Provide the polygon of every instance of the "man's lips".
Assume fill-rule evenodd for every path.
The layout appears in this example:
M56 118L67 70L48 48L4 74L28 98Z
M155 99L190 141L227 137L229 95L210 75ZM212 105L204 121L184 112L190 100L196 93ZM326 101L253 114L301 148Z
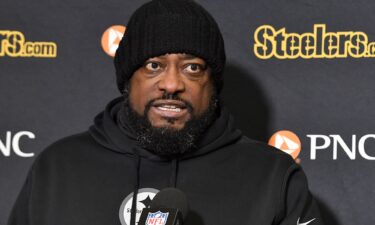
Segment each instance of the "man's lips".
M152 103L151 111L162 117L174 118L178 118L183 116L187 114L188 112L187 106L184 102L176 100L158 100Z

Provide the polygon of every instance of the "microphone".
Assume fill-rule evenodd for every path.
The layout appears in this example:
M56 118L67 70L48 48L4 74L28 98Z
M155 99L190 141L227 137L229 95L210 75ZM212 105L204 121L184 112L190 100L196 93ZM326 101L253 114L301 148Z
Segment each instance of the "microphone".
M138 225L182 225L188 213L189 208L186 195L182 191L175 188L165 188L155 195L151 203L150 208L144 208L141 214Z

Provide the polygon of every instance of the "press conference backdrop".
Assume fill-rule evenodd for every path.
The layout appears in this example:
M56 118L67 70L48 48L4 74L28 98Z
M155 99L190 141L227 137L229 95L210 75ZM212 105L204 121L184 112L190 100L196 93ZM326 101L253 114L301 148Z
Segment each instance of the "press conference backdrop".
M370 0L232 0L198 0L216 18L225 39L228 63L225 75L224 103L235 116L238 125L248 136L271 144L300 158L308 179L311 190L318 200L328 225L375 225L375 178L375 103L374 99L375 69L375 2ZM115 83L114 69L111 57L125 29L123 25L127 22L132 12L146 1L112 0L103 1L95 0L54 0L22 1L2 0L0 4L0 224L4 225L30 166L40 152L48 145L61 137L86 130L96 114L102 110L108 101L119 95Z

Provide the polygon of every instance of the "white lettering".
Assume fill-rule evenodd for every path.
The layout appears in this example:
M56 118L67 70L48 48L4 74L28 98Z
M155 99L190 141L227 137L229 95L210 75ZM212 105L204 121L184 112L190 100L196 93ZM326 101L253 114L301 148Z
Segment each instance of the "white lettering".
M21 131L17 133L12 137L12 135L10 131L9 130L6 134L6 140L5 145L0 139L0 149L3 154L5 157L9 157L12 149L16 155L17 155L21 157L25 157L25 158L34 156L34 153L29 153L23 152L20 148L19 144L21 137L26 136L30 139L35 139L35 135L31 132L27 131Z
M7 131L9 132L6 132L6 138L5 145L0 139L0 150L3 154L5 157L9 157L10 156L11 148L11 132Z
M19 132L14 135L12 143L14 152L19 156L24 157L33 157L34 155L34 153L26 153L21 151L19 147L19 141L22 136L26 136L30 138L30 139L34 139L35 137L36 136L32 133L28 131L22 131L20 132Z
M370 156L366 153L364 145L365 145L365 141L369 138L371 138L375 139L375 135L373 134L370 134L366 135L362 137L361 138L358 143L358 150L361 156L366 159L371 160L375 160L375 157L371 156Z
M330 138L328 136L324 135L307 135L307 137L309 137L311 141L310 142L310 147L311 151L310 156L311 160L315 160L316 158L316 151L319 149L326 149L329 145L330 147L331 142ZM318 138L323 139L324 142L323 145L317 146L317 140Z
M340 135L330 135L328 136L332 137L333 143L333 159L336 160L337 160L338 149L338 145L340 145L343 150L344 150L351 160L355 160L356 156L356 135L352 135L352 149L349 148L341 137Z
M370 138L375 139L375 134L368 134L363 136L357 141L357 135L352 135L351 139L351 144L345 142L341 136L336 134L328 135L316 135L314 134L306 136L310 138L310 160L316 160L317 149L318 150L328 149L332 144L332 148L333 160L338 160L338 152L340 147L351 160L356 160L356 155L357 149L360 156L367 160L375 160L375 156L371 156L366 152L365 145L366 141ZM320 145L316 144L319 140L322 144Z

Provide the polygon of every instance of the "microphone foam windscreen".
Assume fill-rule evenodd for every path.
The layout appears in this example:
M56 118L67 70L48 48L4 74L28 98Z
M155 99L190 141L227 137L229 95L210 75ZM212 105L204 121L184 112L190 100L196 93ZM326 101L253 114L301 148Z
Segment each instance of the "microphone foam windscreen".
M182 191L175 188L165 188L156 194L151 203L150 208L175 208L181 211L183 218L185 219L189 209L188 203L186 195Z

